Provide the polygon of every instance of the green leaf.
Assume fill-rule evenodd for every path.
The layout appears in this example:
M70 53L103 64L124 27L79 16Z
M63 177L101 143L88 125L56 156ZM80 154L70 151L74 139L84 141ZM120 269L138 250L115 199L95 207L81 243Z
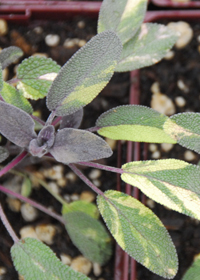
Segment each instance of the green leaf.
M166 206L171 209L198 219L200 219L200 189L199 185L200 179L200 167L195 165L189 164L183 161L174 159L164 159L166 160L149 161L145 161L131 162L126 164L122 166L124 172L121 176L122 180L129 184L139 188L143 193L152 199L161 204Z
M125 140L141 142L166 143L176 143L176 141L172 138L165 132L163 127L165 123L169 118L163 114L160 113L150 108L142 106L134 105L126 105L122 106L116 107L102 114L97 120L96 125L99 128L98 133L103 136L113 139L118 140Z
M191 266L186 272L183 277L182 280L199 280L200 278L200 255L199 253L196 257L195 255L195 259Z
M33 109L31 105L28 101L22 94L22 92L17 90L12 86L5 82L3 84L3 88L0 94L2 94L1 95L5 102L13 105L21 109L29 114L31 114L33 113Z
M177 39L177 34L170 29L163 25L154 23L144 23L139 30L135 36L124 45L120 60L115 70L116 71L121 72L126 71L130 71L154 64L161 60L172 47L175 43Z
M31 193L32 189L32 184L31 180L27 177L25 177L22 184L21 193L22 196L29 197Z
M86 214L82 212L79 211L75 212L69 212L63 216L66 222L65 226L72 241L78 248L84 256L93 262L96 262L102 265L106 263L109 259L112 253L111 246L111 238L104 226L97 220Z
M3 70L4 69L12 63L14 62L23 55L23 51L19 48L15 46L11 46L11 47L6 48L1 51L0 54L0 62L2 66Z
M111 31L107 31L93 37L90 41L77 52L75 54L62 68L53 83L49 91L47 98L47 106L51 111L55 110L56 115L61 116L72 114L92 101L106 85L108 83L112 76L122 49L121 42L115 33Z
M125 43L133 37L139 28L142 23L144 19L147 4L148 0L111 0L113 1L108 0L104 0L101 6L98 23L98 33L106 30L110 30L115 31L121 40L123 44Z
M176 114L169 118L171 119L165 123L164 128L166 132L171 137L176 140L179 144L185 147L193 150L197 152L198 153L200 153L200 125L199 127L200 121L200 113L195 113L190 112L186 113L182 113Z
M46 96L49 89L51 85L53 80L60 69L60 66L54 61L50 58L33 56L29 58L24 60L23 61L19 66L17 70L17 79L21 80L18 83L17 88L21 90L26 98L28 98L36 100L40 98L44 98Z
M23 275L26 280L70 280L89 280L89 278L85 276L80 273L75 271L61 262L51 250L51 249L38 240L31 238L25 238L14 244L11 249L11 253L12 257L15 267L20 274Z
M68 204L63 204L62 211L62 215L72 212L80 211L90 216L95 219L98 219L99 217L99 212L97 206L95 204L82 200L78 200L80 201L75 201Z
M153 272L159 275L170 279L174 277L177 271L177 262L178 262L175 248L167 231L157 216L140 202L134 198L126 194L111 190L105 192L105 198L102 196L98 196L97 202L100 211L110 231L118 243L130 256Z
M0 163L4 161L9 155L9 153L7 149L1 146L0 147Z

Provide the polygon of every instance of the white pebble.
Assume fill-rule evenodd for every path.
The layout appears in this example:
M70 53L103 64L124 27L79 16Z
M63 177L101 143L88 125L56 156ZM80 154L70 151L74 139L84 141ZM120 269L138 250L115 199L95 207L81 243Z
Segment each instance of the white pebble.
M72 260L71 256L67 255L68 254L61 253L60 256L60 258L63 264L64 263L66 265L70 266L72 261Z
M43 32L43 28L39 26L36 27L32 30L37 34L42 34Z
M81 20L81 22L80 20L77 24L78 28L82 29L85 28L85 22Z
M8 208L9 207L11 211L16 212L20 212L21 206L21 201L15 198L8 197L6 200L8 204Z
M48 178L52 179L57 180L61 179L63 176L63 166L61 165L55 165L57 166L53 166L53 167L43 171L43 175Z
M88 176L91 180L98 179L101 175L102 174L101 170L97 169L93 169L89 174Z
M59 189L58 185L54 182L49 182L48 185L49 188L53 193L58 194L59 194Z
M171 50L169 51L168 51L164 58L167 60L170 60L174 58L175 54L176 53L172 50Z
M70 49L75 47L76 46L75 42L71 39L66 39L64 42L63 46L67 49Z
M58 45L60 41L60 39L59 35L55 34L48 34L45 38L45 42L47 46L52 47L54 47Z
M0 276L6 274L7 270L6 268L1 266L0 269Z
M159 147L155 144L151 144L153 143L149 144L148 148L150 152L155 152L158 148Z
M79 195L77 194L72 194L71 196L71 200L74 201L80 200L79 199Z
M101 181L97 179L94 179L93 182L96 187L101 187Z
M22 204L21 209L21 214L24 220L28 222L30 221L34 221L37 217L38 216L38 212L36 208L35 208L31 205L27 203L23 203L25 204Z
M47 58L48 57L47 53L36 53L32 54L32 56L37 57L43 57Z
M4 19L0 19L0 36L3 36L7 34L8 32L8 27L7 23Z
M196 156L192 151L188 150L186 151L185 151L184 155L184 159L188 161L192 161L196 159Z
M181 96L179 96L175 98L175 102L178 107L184 107L186 104L186 100Z
M160 93L160 87L158 82L154 82L151 87L151 89L150 87L151 91L153 94Z
M79 256L77 257L72 260L71 267L72 268L75 270L84 274L87 275L91 272L92 267L92 263L87 259L82 256Z
M22 228L21 228L19 232L22 239L23 238L29 237L38 239L38 237L36 233L35 228L32 226L26 226Z
M153 209L155 207L155 203L152 199L148 199L146 200L146 204L149 208Z
M187 86L182 80L178 80L177 83L178 88L184 92L184 93L188 93L189 92L189 88Z
M65 178L61 178L57 180L57 185L58 183L59 187L65 187L67 184L67 179Z
M93 263L93 272L96 277L97 277L102 273L102 269L100 265L97 263Z
M66 194L64 196L63 195L64 201L65 199L68 204L71 200L70 195Z
M68 172L65 177L69 180L69 181L74 182L78 179L77 178L76 174L72 172Z
M200 42L200 35L198 35L197 40L199 44Z
M156 151L151 154L151 158L155 159L159 159L161 155L160 152L161 151Z
M44 224L36 226L35 230L37 235L40 240L48 244L49 245L53 244L53 239L56 233L56 227L54 225L48 224Z
M83 200L89 202L93 202L94 201L96 196L95 195L95 194L89 191L83 191L80 196L80 200Z
M87 43L86 40L79 40L78 45L78 47L82 48L80 47L82 47Z
M167 115L171 115L175 113L175 106L171 99L167 96L165 94L159 93L157 93L152 95L151 104L151 108L152 108L157 111L163 114Z
M162 143L161 145L161 149L165 152L169 152L173 147L173 144L169 143Z

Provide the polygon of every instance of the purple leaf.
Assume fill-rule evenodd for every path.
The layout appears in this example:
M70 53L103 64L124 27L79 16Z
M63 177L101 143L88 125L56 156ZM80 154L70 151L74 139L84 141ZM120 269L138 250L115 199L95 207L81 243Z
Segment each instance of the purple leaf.
M38 135L37 140L39 145L42 146L44 144L48 145L47 146L47 148L51 148L53 146L55 138L55 129L53 125L48 125L41 129Z
M81 107L81 109L72 114L65 116L62 118L60 126L60 129L67 128L78 128L80 125L82 121L83 115L83 110Z
M27 147L32 139L37 137L37 136L34 130L34 126L35 126L34 122L30 116L27 113L20 109L10 104L0 101L0 133L1 133L9 140L15 144L21 147Z
M32 139L30 142L28 149L29 151L32 155L40 158L48 152L47 144L45 143L44 145L40 146L38 143L37 139Z
M102 158L106 158L112 155L112 150L105 141L101 138L90 132L71 128L66 128L59 131L56 135L55 142L53 146L49 151L56 160L65 164L94 160Z

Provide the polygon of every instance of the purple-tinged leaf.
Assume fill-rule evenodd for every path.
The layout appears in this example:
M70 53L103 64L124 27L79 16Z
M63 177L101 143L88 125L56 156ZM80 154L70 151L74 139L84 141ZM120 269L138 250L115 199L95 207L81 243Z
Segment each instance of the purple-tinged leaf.
M2 66L3 69L10 65L10 64L14 62L23 55L23 53L21 49L15 46L11 46L11 47L6 48L1 51L0 56L0 62Z
M61 130L57 133L55 138L55 142L53 146L49 151L57 161L67 164L71 163L75 163L83 161L87 161L110 157L112 155L112 151L106 142L101 138L90 132L71 128L66 128Z
M60 128L60 129L67 128L79 128L80 125L82 121L83 115L83 110L82 108L78 111L77 111L74 113L63 117L61 121Z
M37 139L32 139L30 142L28 149L32 156L38 157L40 158L45 155L48 151L47 144L45 144L41 146L38 143Z
M3 162L9 155L9 153L7 149L3 147L0 147L0 162Z
M37 137L36 132L35 134L34 128L35 124L31 117L25 112L22 110L10 104L0 101L0 133L1 133L9 140L15 144L21 147L27 147L32 139Z
M3 86L3 73L1 63L0 65L0 92L2 90Z
M53 125L49 125L47 126L46 126L41 130L40 131L37 138L38 143L41 147L43 144L47 144L47 147L50 148L53 146L55 138L55 129Z

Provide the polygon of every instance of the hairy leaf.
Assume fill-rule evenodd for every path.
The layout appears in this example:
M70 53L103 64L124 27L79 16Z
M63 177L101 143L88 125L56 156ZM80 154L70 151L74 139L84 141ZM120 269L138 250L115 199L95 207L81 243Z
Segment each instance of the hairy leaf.
M80 125L82 121L83 115L83 110L81 107L81 109L72 114L65 116L62 118L60 126L60 129L67 128L79 128Z
M123 106L116 107L102 114L97 120L96 125L99 128L98 133L103 136L113 139L118 140L125 140L142 142L165 143L176 143L176 141L172 138L165 132L163 127L165 122L170 119L166 116L150 108L142 106L134 105L127 105Z
M62 211L62 215L66 214L70 212L80 211L86 214L91 216L93 218L98 219L99 217L99 212L96 205L92 203L82 200L77 200L79 201L75 201L68 204L63 204Z
M163 25L154 23L144 23L139 30L135 36L124 45L120 60L115 70L119 72L127 71L131 71L137 69L157 63L161 59L162 59L175 43L177 39L177 34L170 29Z
M14 244L11 249L11 253L12 257L15 267L20 274L23 275L26 280L70 280L89 280L89 278L84 275L80 273L75 271L61 262L51 250L50 248L38 240L31 238L25 238Z
M107 84L112 76L122 49L121 42L115 33L111 31L106 31L94 37L84 46L62 67L58 75L52 84L47 97L47 106L51 111L56 110L56 115L61 116L72 114L92 101Z
M64 218L66 222L65 226L72 241L76 245L83 255L93 262L96 262L102 265L108 261L111 256L112 251L111 248L111 238L104 226L97 220L89 215L85 213L77 211L78 212L70 212L64 215Z
M9 155L9 154L8 150L4 147L0 146L0 163L4 161Z
M126 164L122 166L124 172L121 176L122 180L138 188L149 197L157 202L181 213L191 216L195 218L200 219L200 188L199 184L200 178L200 167L195 165L189 164L183 161L174 159L164 159L166 160L150 161L145 161L131 162Z
M183 277L182 280L199 280L200 272L200 254L198 254L195 258L191 266L186 272Z
M10 104L0 101L0 116L1 114L0 123L0 132L9 140L15 144L21 147L26 147L28 146L30 141L37 136L34 130L34 122L30 116L27 113L20 109Z
M24 60L23 61L19 66L17 70L17 78L22 81L20 81L17 86L17 88L21 90L26 98L37 100L37 99L45 97L52 83L52 81L48 79L48 76L46 79L43 77L45 74L54 73L54 74L59 72L60 68L60 66L54 61L50 58L33 56L29 58Z
M100 211L110 231L118 243L129 255L155 273L159 275L170 279L174 277L177 271L177 257L175 248L167 231L161 222L155 214L136 199L126 194L111 190L105 192L106 199L102 196L98 196L97 202Z
M2 68L0 63L0 92L2 90L3 86L3 73Z
M0 94L4 100L4 101L17 107L21 109L29 114L31 114L33 113L33 109L31 105L28 101L22 94L23 93L17 90L12 86L5 82L3 84L3 88Z
M125 43L133 37L139 28L143 21L146 12L147 0L111 0L113 1L108 0L104 0L101 6L98 23L98 33L107 30L111 30L115 31L121 40L123 44Z
M112 151L107 143L101 138L90 132L82 130L70 128L66 128L61 130L56 134L55 141L53 146L50 150L50 152L57 161L67 164L71 163L75 163L83 161L87 161L110 157L112 155Z
M23 55L23 53L21 49L15 46L10 46L10 47L3 49L0 53L0 64L1 64L3 69L4 69L12 63L14 62Z

